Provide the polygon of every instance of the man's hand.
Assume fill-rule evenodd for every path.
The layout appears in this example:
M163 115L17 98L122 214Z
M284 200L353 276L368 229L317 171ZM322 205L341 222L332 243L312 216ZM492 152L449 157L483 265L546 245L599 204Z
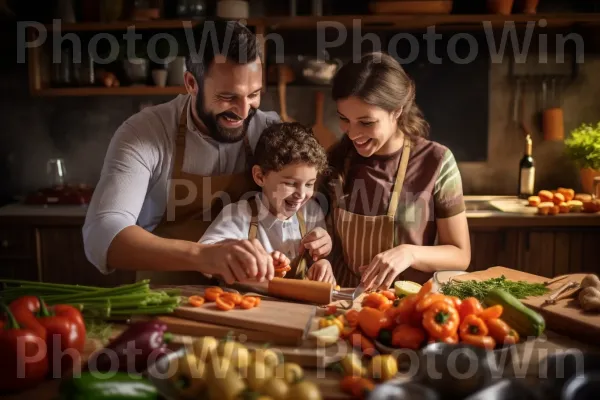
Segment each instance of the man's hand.
M230 239L214 244L207 252L210 262L210 271L206 271L212 275L220 275L227 284L231 284L237 281L255 280L260 281L273 279L274 273L274 265L272 256L268 254L258 240L238 240Z
M319 281L331 283L334 287L336 285L336 281L333 272L332 267L329 261L325 259L321 259L313 264L308 271L307 274L308 279L316 281Z
M300 251L308 250L311 257L314 262L324 257L328 256L332 249L332 240L330 236L326 230L318 226L306 235L304 237L301 242L301 247Z

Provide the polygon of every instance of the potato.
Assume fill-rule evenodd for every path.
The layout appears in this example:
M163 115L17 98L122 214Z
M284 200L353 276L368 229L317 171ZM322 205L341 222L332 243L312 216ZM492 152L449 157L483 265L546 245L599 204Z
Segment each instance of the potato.
M541 200L539 196L530 196L528 199L529 206L536 207L541 203Z
M588 274L590 275L585 276L581 283L581 288L583 289L589 287L594 287L600 290L600 280L597 275L592 274Z
M565 202L565 198L563 194L559 193L555 193L553 198L552 201L553 201L555 205L559 205L564 202Z
M538 194L542 202L552 202L553 200L554 194L551 192L547 190L541 190Z
M567 203L565 202L563 202L559 204L559 212L562 213L569 213L570 211L570 209Z
M589 287L582 289L578 296L578 299L582 308L586 311L600 311L600 290L595 287Z
M560 207L557 205L555 205L549 209L548 214L549 215L555 215L559 214L560 210Z

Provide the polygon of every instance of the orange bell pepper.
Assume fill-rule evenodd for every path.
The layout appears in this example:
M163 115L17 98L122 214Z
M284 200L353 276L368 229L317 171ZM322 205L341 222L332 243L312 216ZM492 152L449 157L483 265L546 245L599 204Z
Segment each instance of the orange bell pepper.
M379 335L380 330L391 326L391 322L386 316L383 312L373 308L365 307L359 312L358 319L358 323L361 329L365 334L367 336L371 338L375 338Z
M347 322L349 326L354 327L358 325L359 316L359 312L357 310L353 309L346 312L345 317Z
M429 344L434 343L438 343L438 342L450 344L456 344L459 342L459 338L457 333L453 333L455 334L446 337L442 339L433 338L433 336L428 342Z
M392 335L392 345L395 347L406 348L410 349L417 350L421 347L425 339L425 333L423 329L419 328L406 324L403 324L398 326L393 330Z
M471 297L463 300L459 310L460 319L463 320L467 315L474 314L476 315L483 311L483 308L481 304L478 299L474 297Z
M433 304L439 301L444 302L454 307L455 307L455 303L452 299L445 295L440 293L428 293L417 303L416 308L417 312L423 312Z
M419 299L416 295L409 295L400 300L399 304L396 308L395 319L395 323L400 324L411 323L413 319L413 315L416 311L416 305Z
M473 314L469 314L461 323L459 329L461 334L480 336L487 336L489 332L488 328L484 320Z
M513 329L505 322L498 318L494 319L490 319L485 322L489 330L489 335L499 344L507 344L511 345L519 342L519 336L517 332Z
M476 315L480 318L484 320L495 319L500 318L502 314L504 308L500 305L494 305L494 306L486 308L478 314Z
M382 290L384 291L379 292L389 300L393 301L392 302L397 299L395 293L390 290Z
M362 303L362 307L369 307L377 309L381 309L379 308L389 303L388 299L383 295L384 294L374 292L372 293L371 293L365 297Z
M431 305L423 315L423 326L432 337L443 339L456 333L460 322L458 311L454 307L444 302L436 302Z
M493 350L496 345L495 340L490 336L481 336L477 335L461 334L462 342L471 345L478 347L484 348L489 350Z

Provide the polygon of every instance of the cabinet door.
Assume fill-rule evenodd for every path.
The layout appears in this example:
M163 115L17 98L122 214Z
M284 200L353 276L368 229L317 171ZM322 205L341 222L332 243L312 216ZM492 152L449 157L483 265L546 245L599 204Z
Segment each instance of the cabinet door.
M5 279L27 280L34 281L38 280L37 267L34 259L0 259L0 278Z
M520 236L520 246L519 269L531 273L548 277L560 276L565 274L587 272L600 273L600 228L559 228L549 229L532 229L522 230Z
M518 253L519 231L510 229L488 229L481 228L470 230L471 252L471 261L469 271L474 271L486 269L495 266L504 266L510 268L516 268L518 257Z
M42 272L42 281L47 282L101 286L113 286L121 284L131 283L135 281L135 273L118 271L107 275L100 273L95 266L88 261L85 255L81 227L38 227Z

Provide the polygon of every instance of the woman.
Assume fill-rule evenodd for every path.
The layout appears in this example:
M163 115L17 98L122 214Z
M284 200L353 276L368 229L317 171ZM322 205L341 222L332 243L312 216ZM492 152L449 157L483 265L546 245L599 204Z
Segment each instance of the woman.
M330 215L337 251L332 261L337 282L343 287L355 287L361 282L369 289L388 288L398 279L424 283L438 270L466 269L470 262L470 243L460 175L452 152L441 144L425 139L430 129L415 102L415 85L395 59L384 53L372 53L362 57L359 63L351 62L342 67L334 78L332 93L337 105L340 127L344 134L342 140L331 150L330 159L333 174L329 177L327 187L332 206Z

